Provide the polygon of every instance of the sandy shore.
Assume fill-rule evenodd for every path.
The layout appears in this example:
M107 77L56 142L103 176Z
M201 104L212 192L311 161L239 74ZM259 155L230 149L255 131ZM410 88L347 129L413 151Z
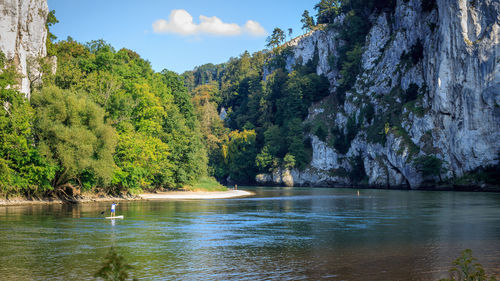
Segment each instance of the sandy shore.
M175 191L169 192L149 193L138 195L143 199L149 200L164 199L170 200L191 199L217 199L232 198L249 196L254 195L254 193L242 190L227 190L229 191L215 192L193 192Z
M254 195L254 193L242 190L227 190L229 191L217 192L201 192L181 191L177 191L153 193L147 193L134 196L117 197L111 196L84 195L77 199L72 203L88 203L92 202L115 201L149 200L174 200L197 199L218 199L242 197ZM0 199L0 206L29 205L58 204L69 203L58 199L41 199L29 200L19 197L7 199Z

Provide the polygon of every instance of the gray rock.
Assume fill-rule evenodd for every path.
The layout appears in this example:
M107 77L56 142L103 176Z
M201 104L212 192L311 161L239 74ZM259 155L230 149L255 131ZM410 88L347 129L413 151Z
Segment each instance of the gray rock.
M39 71L36 62L36 58L46 57L46 42L47 32L45 24L48 13L47 0L0 0L0 37L0 50L5 54L7 59L13 61L22 77L19 90L29 98L30 94L30 82L30 78L35 79L39 76Z
M388 110L374 97L386 95L396 86L406 90L412 82L419 86L423 96L417 105L424 109L424 117L404 109L401 126L408 137L396 136L388 130L385 144L371 143L363 129L359 131L347 154L343 155L315 136L311 136L313 155L310 165L303 171L292 170L290 174L295 185L325 185L352 184L349 179L334 172L340 169L351 170L349 159L361 150L365 171L369 184L383 186L407 186L414 188L422 187L423 177L415 167L414 158L424 155L433 155L444 161L444 177L459 176L480 166L497 164L500 148L500 4L498 0L469 1L465 0L437 0L437 8L430 12L421 11L421 0L397 1L395 13L390 22L387 14L381 14L373 18L373 26L368 35L362 59L363 68L351 93L347 93L345 103L338 111L330 113L331 125L345 127L349 116L359 117L361 110L359 96L366 96L378 112ZM316 48L319 54L317 74L325 74L329 79L333 94L339 77L338 69L332 69L328 62L328 57L336 54L339 45L335 30L317 30L288 43L293 49L293 56L287 61L289 67L296 63L306 63L314 54ZM404 52L408 53L418 40L423 45L423 57L416 65L406 65L400 61ZM326 104L327 97L324 102L316 103L310 110L307 122L313 122L318 118L326 118L324 113L330 105ZM420 150L417 154L411 152L410 141Z

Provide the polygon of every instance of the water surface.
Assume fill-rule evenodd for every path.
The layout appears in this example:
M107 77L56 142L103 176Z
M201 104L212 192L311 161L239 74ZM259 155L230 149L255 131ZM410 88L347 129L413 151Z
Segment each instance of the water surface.
M0 280L73 280L89 279L101 266L107 253L112 245L135 267L130 273L139 279L204 280L426 280L446 277L452 261L466 248L470 248L489 273L500 277L500 194L486 193L368 190L361 190L358 197L355 189L279 188L245 188L255 192L256 196L237 199L168 201L140 201L120 203L116 212L124 215L126 219L114 221L103 219L99 212L109 209L109 203L84 204L69 206L64 205L0 207Z

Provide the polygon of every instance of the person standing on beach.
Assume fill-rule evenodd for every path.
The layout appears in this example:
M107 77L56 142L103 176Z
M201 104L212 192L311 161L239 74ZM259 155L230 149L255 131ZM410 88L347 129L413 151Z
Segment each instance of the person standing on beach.
M111 206L111 217L115 217L115 211L117 203L113 202Z

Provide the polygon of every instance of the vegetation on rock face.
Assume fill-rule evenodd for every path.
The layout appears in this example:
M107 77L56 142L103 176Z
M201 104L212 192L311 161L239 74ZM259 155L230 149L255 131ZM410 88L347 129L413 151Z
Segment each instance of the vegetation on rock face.
M432 155L425 155L427 156L422 156L415 158L414 163L418 171L422 173L422 176L427 177L431 177L438 176L441 180L442 167L443 161L440 159Z
M328 142L341 154L346 154L349 150L352 142L361 129L366 129L367 139L384 144L390 128L399 128L404 104L417 100L419 96L419 87L413 83L406 92L397 87L381 101L388 109L377 113L371 102L365 101L359 116L350 116L345 127L330 127L320 122L303 127L302 123L308 115L308 108L330 94L330 84L326 77L317 75L316 70L319 60L317 45L312 59L308 61L299 61L291 69L286 60L292 55L290 47L280 46L285 38L284 32L277 27L267 41L267 46L275 49L271 52L259 52L252 55L246 52L238 58L232 58L226 64L200 66L193 71L184 73L185 85L192 85L192 95L196 97L201 86L209 84L216 99L212 99L212 113L215 107L219 112L223 107L228 113L224 123L232 131L240 132L251 129L255 134L255 142L250 153L245 154L246 159L254 158L241 167L226 148L231 141L228 130L224 132L220 123L213 131L213 142L209 149L209 159L211 174L220 179L224 178L251 180L256 172L269 172L287 166L287 168L306 168L311 158L310 142L306 136L310 133L316 135L321 141ZM337 55L331 58L332 66L339 69L335 95L336 104L339 108L344 104L346 92L350 91L361 71L361 58L366 37L371 27L371 23L365 19L375 12L391 12L395 9L396 1L322 0L314 7L317 12L316 21L310 16L308 11L304 11L301 21L305 30L312 30L315 24L327 25L339 31ZM407 56L411 62L421 60L422 46L417 44ZM193 77L203 76L209 73L204 81L193 83ZM352 175L358 183L365 179L365 175ZM345 15L342 21L335 22L335 18L341 14ZM353 165L360 166L358 161L353 161ZM246 171L245 175L239 172L242 168ZM413 150L412 141L407 146ZM207 106L198 104L198 108Z
M403 65L412 66L416 65L423 57L423 46L421 40L417 40L417 42L413 45L411 47L409 51L409 52L404 51L401 55L400 60Z
M311 148L303 129L302 122L307 116L309 106L329 94L329 83L326 77L317 75L316 68L319 59L317 51L312 60L302 65L297 65L290 73L285 67L285 58L289 49L281 47L273 52L259 52L252 55L246 52L238 58L233 58L222 66L215 66L222 68L220 79L209 84L195 85L192 94L194 103L205 135L209 135L207 149L209 153L210 173L217 178L248 182L253 182L256 172L268 172L285 166L289 168L305 168L311 157ZM223 108L229 111L224 123L217 121L216 112ZM204 69L204 65L191 72L183 73L184 77L198 77L198 69ZM262 77L266 68L274 70L263 81ZM203 126L211 120L208 115L213 116L213 125ZM191 79L186 79L184 83L189 84Z
M458 178L448 180L452 183L459 186L472 186L480 184L484 184L497 185L500 181L500 163L495 165L491 165L484 167L479 167L473 170L466 173L462 176Z
M368 180L368 177L365 171L365 168L362 153L361 151L358 151L356 156L352 157L350 160L351 169L348 173L348 177L350 180L352 184L367 184Z

